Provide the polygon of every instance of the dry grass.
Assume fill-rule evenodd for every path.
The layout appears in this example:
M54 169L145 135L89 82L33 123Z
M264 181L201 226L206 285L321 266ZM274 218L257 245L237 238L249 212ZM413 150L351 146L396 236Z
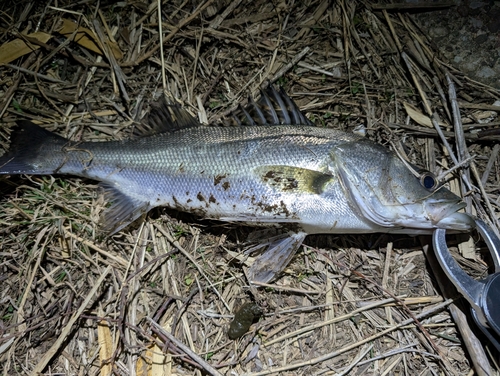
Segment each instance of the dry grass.
M82 375L132 374L322 375L369 374L432 375L471 375L474 360L483 366L475 372L482 375L496 365L483 357L483 349L467 350L447 307L455 305L442 297L424 253L430 239L383 235L311 237L282 276L270 286L249 286L243 274L247 265L239 252L249 230L205 221L164 210L155 210L142 222L108 239L99 235L97 223L104 204L95 191L96 182L68 177L14 177L1 179L0 223L1 275L0 369L3 375L21 374ZM442 130L452 146L465 139L467 149L456 155L459 162L474 154L474 163L460 170L472 184L468 187L452 173L446 176L455 191L466 193L470 211L498 226L499 147L498 106L492 106L500 93L467 78L439 59L439 55L407 14L366 7L363 1L246 1L164 2L161 11L161 39L156 1L107 2L62 2L24 2L14 5L1 4L2 44L38 30L52 36L45 44L28 39L42 47L0 68L2 124L0 142L7 149L9 128L16 119L31 119L71 139L100 140L127 137L144 116L163 86L203 121L215 123L267 81L279 83L315 123L349 131L361 126L368 137L397 150L411 161L439 174L455 165L432 125L424 125L427 115L438 114ZM226 333L234 310L247 301L255 301L265 313L243 338L231 342ZM89 42L71 43L58 33L63 17L91 30L98 53L91 51ZM473 248L457 258L475 277L485 277L488 269L479 252ZM454 129L445 71L455 83L464 131Z

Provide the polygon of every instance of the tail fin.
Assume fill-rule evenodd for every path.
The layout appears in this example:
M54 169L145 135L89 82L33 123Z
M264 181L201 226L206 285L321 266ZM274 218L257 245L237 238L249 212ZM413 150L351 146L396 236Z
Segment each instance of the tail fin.
M0 174L48 174L53 173L62 162L60 157L61 149L68 141L68 140L42 128L29 121L17 121L17 126L11 135L11 144L8 152L0 157Z

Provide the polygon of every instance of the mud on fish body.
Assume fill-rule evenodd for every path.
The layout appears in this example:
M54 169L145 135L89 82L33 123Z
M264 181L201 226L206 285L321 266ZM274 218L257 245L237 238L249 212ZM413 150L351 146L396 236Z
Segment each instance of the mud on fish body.
M425 172L418 176L397 156L387 149L358 135L323 127L317 127L302 114L294 102L282 91L270 86L256 103L252 98L247 107L242 107L231 117L229 126L202 126L184 109L162 98L148 117L149 134L120 141L98 142L74 142L48 131L28 121L19 121L11 137L10 149L0 160L0 175L22 174L41 175L50 174L75 175L99 181L111 205L102 217L102 229L110 234L120 231L153 207L164 206L214 220L243 223L254 226L282 225L285 230L281 236L268 240L265 252L257 258L247 274L251 281L268 282L277 276L287 265L308 234L337 234L382 232L415 234L430 233L436 228L458 231L467 231L474 227L474 221L467 214L459 212L465 205L461 199L436 182L432 174Z

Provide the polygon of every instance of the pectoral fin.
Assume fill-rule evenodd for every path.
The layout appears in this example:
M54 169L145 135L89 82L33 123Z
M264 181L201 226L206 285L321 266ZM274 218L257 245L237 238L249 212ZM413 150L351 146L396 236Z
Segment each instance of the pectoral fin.
M278 165L268 165L264 166L260 166L254 169L254 173L266 184L280 191L292 193L298 193L321 194L325 189L328 184L334 180L334 176L328 173L298 167Z
M270 242L266 251L256 258L253 264L248 271L248 278L250 282L257 282L266 283L271 281L286 268L307 235L305 232L290 232L274 239ZM267 244L260 244L264 246Z

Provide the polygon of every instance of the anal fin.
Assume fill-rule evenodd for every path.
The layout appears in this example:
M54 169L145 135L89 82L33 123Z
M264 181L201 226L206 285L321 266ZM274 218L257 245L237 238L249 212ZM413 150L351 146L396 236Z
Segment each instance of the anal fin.
M104 192L105 199L111 202L111 206L107 208L102 217L101 222L101 228L106 232L113 234L119 231L127 226L142 215L147 213L151 208L148 202L133 198L125 194L112 184L104 183L99 183Z

